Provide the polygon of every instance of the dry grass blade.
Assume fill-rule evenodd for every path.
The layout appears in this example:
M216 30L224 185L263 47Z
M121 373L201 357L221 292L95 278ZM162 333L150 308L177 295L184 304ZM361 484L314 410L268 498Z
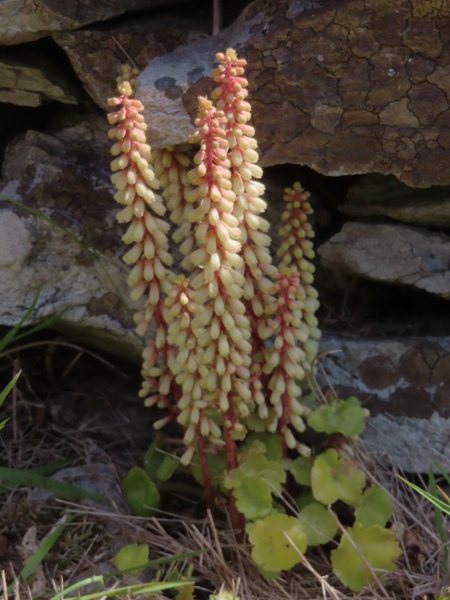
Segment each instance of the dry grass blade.
M325 577L321 576L308 561L305 556L296 545L293 541L287 534L288 533L283 532L285 536L288 541L295 549L299 555L302 559L302 563L317 579L320 583L323 591L323 596L324 600L328 597L324 593L327 591L334 600L342 600L343 596L339 593L331 586L329 584Z
M150 565L164 574L168 572L184 574L191 568L196 581L196 594L200 600L205 600L222 588L245 600L379 600L421 600L433 598L448 583L441 568L442 549L432 508L426 501L400 482L393 469L374 459L361 443L353 446L354 457L365 471L367 480L384 488L390 495L394 508L393 525L403 551L397 571L382 579L384 587L370 587L357 594L350 594L332 572L329 548L311 548L298 566L270 580L262 577L254 563L249 544L237 544L224 514L214 523L210 516L203 518L201 498L194 494L187 500L189 481L175 478L164 493L168 501L166 511L159 511L155 519L129 516L125 502L121 502L119 483L131 467L141 463L148 441L148 428L145 432L144 447L140 446L134 421L129 435L125 430L126 421L120 418L111 438L111 422L104 418L102 403L89 380L82 392L83 400L92 411L86 426L59 429L44 420L41 426L34 416L42 413L49 419L49 409L26 367L28 361L19 356L25 374L19 380L16 415L17 437L15 441L11 431L1 442L9 467L35 472L39 468L54 464L84 465L99 462L112 467L119 495L109 507L91 502L83 504L51 497L34 504L29 500L33 495L21 488L4 494L0 508L0 532L6 532L10 543L12 569L2 576L7 585L14 584L13 572L20 572L23 566L12 551L28 528L36 524L42 540L63 513L70 515L71 523L61 543L55 544L45 560L49 588L52 579L76 583L76 579L111 574L115 581L107 581L109 590L114 585L123 586L125 575L118 575L112 559L122 546L131 543L148 544L151 549ZM57 340L49 342L56 348L68 347L70 351L63 355L54 352L54 372L60 374L67 370L64 379L75 379L85 360L95 364L92 370L110 399L115 391L107 376L111 368L118 369L107 360L101 362L108 368L99 378L100 363L76 345ZM21 345L20 353L35 352L47 345L47 341ZM295 495L282 498L288 503L288 513L297 514ZM136 402L137 419L141 424L147 417L147 411ZM119 415L122 410L109 402L105 403L108 415ZM17 599L26 597L26 589L13 588ZM167 444L180 443L173 432ZM51 379L44 366L45 382ZM118 377L123 382L126 390L130 383ZM61 407L68 409L64 400ZM77 358L82 350L85 356Z

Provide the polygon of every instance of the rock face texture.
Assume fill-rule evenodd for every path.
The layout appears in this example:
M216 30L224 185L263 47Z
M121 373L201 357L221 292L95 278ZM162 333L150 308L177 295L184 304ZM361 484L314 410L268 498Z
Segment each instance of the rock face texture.
M191 131L190 124L196 112L196 97L210 89L209 75L214 53L228 45L238 48L247 61L254 119L260 143L262 164L266 166L284 163L307 165L320 173L336 176L369 172L392 174L409 185L421 187L450 183L450 175L446 167L450 145L450 8L447 3L429 4L408 0L401 0L395 4L377 0L354 0L304 3L296 0L257 0L245 9L235 24L215 39L209 39L186 46L165 57L151 62L141 76L141 96L155 122L150 139L157 145L183 142ZM164 140L162 131L170 132L170 139ZM177 127L170 124L175 116Z
M450 229L450 197L448 188L443 186L437 186L425 190L404 186L393 177L384 177L377 175L369 175L350 185L345 202L339 206L339 210L344 214L354 218L385 217L407 223L447 230Z
M115 74L119 73L120 66L129 60L128 56L131 55L138 69L144 69L151 59L171 52L177 47L206 34L211 27L205 15L195 16L190 9L180 5L166 12L159 11L154 15L149 14L138 19L132 18L124 19L120 25L106 30L101 24L77 31L54 34L53 38L67 55L77 75L94 102L108 111L106 99L116 94Z
M410 285L445 298L450 298L450 236L434 232L426 231L403 225L382 224L378 225L363 223L346 223L341 231L318 249L324 267L386 283Z
M371 412L371 418L363 437L369 449L377 453L385 460L388 456L408 472L427 472L430 466L430 458L434 459L448 471L450 467L450 450L448 442L448 429L450 417L450 339L432 338L425 340L410 338L394 340L360 339L356 338L325 336L322 342L322 349L329 353L321 365L327 375L327 383L334 386L338 395L345 397L356 395Z
M42 52L38 48L31 57L23 48L0 48L0 102L16 104L22 106L37 107L46 102L56 101L66 104L78 104L77 90L78 86L73 83L69 76L56 66L49 64Z
M450 321L443 316L449 313L450 282L450 5L444 1L398 0L266 0L222 2L223 28L212 37L213 3L166 0L79 1L57 0L3 0L0 4L0 161L0 325L16 325L39 294L31 322L62 313L59 325L70 337L138 361L142 344L135 334L130 314L139 307L128 306L127 267L121 263L123 227L116 223L105 110L107 97L115 94L115 80L120 65L127 62L140 68L138 97L145 103L149 142L156 148L184 144L193 130L199 95L209 94L214 86L211 76L215 54L231 45L248 61L249 97L263 166L269 204L268 217L276 243L283 188L299 180L312 192L318 248L317 281L322 301L321 320L326 378L340 394L358 394L373 414L365 439L375 452L387 450L404 469L428 470L431 457L450 469L446 435L450 424Z
M11 326L17 323L38 295L37 304L28 324L59 314L58 327L67 331L78 340L92 342L108 351L122 355L128 353L138 359L141 346L138 338L133 333L133 324L127 304L126 268L119 258L121 252L120 233L114 226L115 207L111 205L106 158L103 173L98 168L98 155L104 155L105 148L100 131L106 128L100 117L91 116L91 120L75 126L62 128L56 136L30 131L10 145L3 167L3 177L0 181L0 271L0 291L3 308L1 318L2 325ZM26 201L27 211L7 199Z
M75 2L68 0L41 0L31 3L27 0L2 0L1 13L0 44L18 44L35 40L57 31L76 29L97 21L104 21L118 16L128 11L136 11L179 3L179 0L130 0L126 2L119 0L98 0L94 3L89 0L83 0Z

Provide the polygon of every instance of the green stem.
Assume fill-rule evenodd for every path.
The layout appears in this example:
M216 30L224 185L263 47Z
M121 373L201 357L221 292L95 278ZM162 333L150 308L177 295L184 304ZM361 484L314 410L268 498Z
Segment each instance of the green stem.
M198 439L200 461L202 473L202 477L205 496L206 504L210 512L212 517L215 518L216 510L214 496L207 459L207 458L204 438L200 432Z

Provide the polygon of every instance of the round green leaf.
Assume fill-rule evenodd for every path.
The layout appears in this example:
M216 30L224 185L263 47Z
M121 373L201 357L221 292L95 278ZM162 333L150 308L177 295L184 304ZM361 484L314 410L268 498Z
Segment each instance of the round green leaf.
M153 441L148 448L144 456L143 463L144 470L146 471L152 481L157 480L158 477L157 472L163 461L165 456L160 450L161 443L158 437L153 440Z
M130 544L120 549L114 558L114 563L119 571L126 571L133 575L139 572L139 570L147 565L149 556L149 548L148 544Z
M346 436L355 439L361 434L365 426L365 420L369 414L368 410L361 407L359 400L355 397L351 397L346 400L335 400L328 404L321 406L309 414L307 420L309 426L317 432L323 432L328 434L337 433L341 433Z
M332 504L339 499L352 506L356 506L360 504L362 490L365 484L365 475L354 460L347 458L340 459L335 449L330 449L316 457L311 473L311 485L314 497L325 505Z
M391 500L388 494L380 487L375 485L368 488L364 493L361 500L361 503L355 511L355 519L365 528L369 527L372 525L377 525L384 527L391 518L393 509Z
M254 520L268 515L272 510L272 491L269 483L260 477L249 477L234 489L233 494L236 500L236 505L239 511L249 520Z
M325 544L332 540L336 534L338 529L338 525L336 521L323 504L315 502L307 506L300 512L299 517L307 537L308 546L316 546Z
M373 581L374 577L366 563L374 570L380 570L379 577L383 576L381 571L396 571L395 560L400 556L401 551L394 533L377 525L364 529L360 523L356 522L353 527L347 530L348 537L343 535L339 547L331 552L331 559L333 570L342 583L354 592L358 592Z
M265 448L264 454L269 461L279 461L283 455L283 443L281 437L276 433L271 433L267 431L262 432L251 432L247 434L246 439L245 447L250 448L254 441L257 440L263 443Z
M269 483L273 492L281 493L281 484L286 482L286 473L277 461L268 461L264 455L260 453L254 453L249 452L241 458L240 466L225 475L224 484L227 489L236 488L244 482L250 477L260 477ZM257 443L253 441L253 446Z
M163 482L169 481L180 463L179 458L165 455L161 463L158 468L156 473L159 480Z
M315 499L311 489L308 489L308 491L306 491L296 498L297 506L301 509L312 503L316 502L316 499Z
M314 457L305 457L301 456L293 460L289 468L290 473L292 474L296 482L301 485L310 486L311 484L311 473L312 467L314 463Z
M154 509L160 507L160 495L157 488L144 469L137 467L133 467L129 472L127 476L123 481L127 502L133 514L146 517L154 515Z
M251 530L249 536L250 543L252 544L252 556L256 564L265 570L273 573L282 570L288 570L300 562L301 558L299 551L303 554L306 550L307 546L307 541L305 533L301 524L297 518L278 513L269 515L262 519L257 521ZM291 542L287 539L286 534L290 538Z

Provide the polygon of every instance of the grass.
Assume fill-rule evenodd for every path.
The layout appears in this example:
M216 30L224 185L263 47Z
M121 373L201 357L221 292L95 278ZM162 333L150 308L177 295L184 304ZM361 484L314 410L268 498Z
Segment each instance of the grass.
M192 570L197 599L204 600L224 586L246 600L299 599L305 600L354 598L360 600L384 598L429 600L437 597L448 584L442 533L447 528L446 515L439 525L430 503L397 478L392 470L375 461L360 444L354 447L356 458L365 468L367 477L380 483L389 491L395 507L393 524L403 549L398 571L383 578L383 586L369 588L356 595L350 594L332 574L328 548L320 548L308 553L300 566L274 580L262 579L253 563L248 545L238 545L231 532L224 511L216 524L206 515L196 495L189 496L182 480L165 494L164 510L151 519L130 516L119 483L130 467L140 464L151 435L150 413L137 401L130 380L85 353L69 371L74 351L71 347L61 348L50 371L63 374L58 382L49 382L47 377L48 359L34 336L29 347L16 352L14 360L24 372L18 383L15 411L9 397L3 408L11 419L2 433L1 443L8 464L0 470L2 501L0 507L0 539L6 547L0 560L8 565L2 577L11 594L21 598L28 595L26 579L32 590L34 574L41 568L46 586L45 598L60 598L64 581L64 597L98 598L113 595L154 594L155 598L172 597L169 587L154 587L153 578L159 577L158 586L169 585ZM84 473L98 463L108 466L113 477L102 492L83 493L83 483L56 480L51 477L53 470L70 467ZM129 543L149 544L150 562L138 575L117 572L113 560L118 550ZM62 394L76 394L82 407L71 423L60 422L55 406ZM16 550L32 527L36 527L38 546L26 562ZM102 590L85 592L87 583L103 586ZM65 400L65 417L73 406Z
M145 595L147 599L174 597L179 586L185 591L183 599L190 600L186 579L194 578L196 599L206 600L220 589L231 590L243 600L302 599L366 600L381 599L438 599L448 585L447 518L444 503L438 499L438 481L430 474L430 494L420 494L397 478L394 470L383 466L359 444L354 447L355 457L364 468L368 479L378 482L390 493L394 506L393 526L403 550L396 574L380 574L380 583L356 595L349 594L332 573L328 548L321 547L307 554L299 567L273 580L263 579L253 563L248 544L236 544L224 510L217 524L207 515L197 493L189 494L190 486L182 478L172 482L164 496L164 509L151 519L130 516L120 483L130 468L140 464L151 439L151 414L137 399L138 369L59 339L42 340L42 324L25 331L14 328L0 342L0 358L14 370L2 394L5 427L0 438L6 464L0 468L0 564L5 565L2 575L3 589L17 600L28 597L58 600L63 597L88 599ZM120 548L131 543L148 544L151 558L138 575L117 571L113 559ZM94 491L88 487L90 470L100 465L106 474L99 482L99 490ZM51 477L56 473L72 473L73 481ZM32 533L35 539L24 553L24 542ZM19 324L24 324L31 313L31 308ZM430 496L435 500L436 513L429 502Z

